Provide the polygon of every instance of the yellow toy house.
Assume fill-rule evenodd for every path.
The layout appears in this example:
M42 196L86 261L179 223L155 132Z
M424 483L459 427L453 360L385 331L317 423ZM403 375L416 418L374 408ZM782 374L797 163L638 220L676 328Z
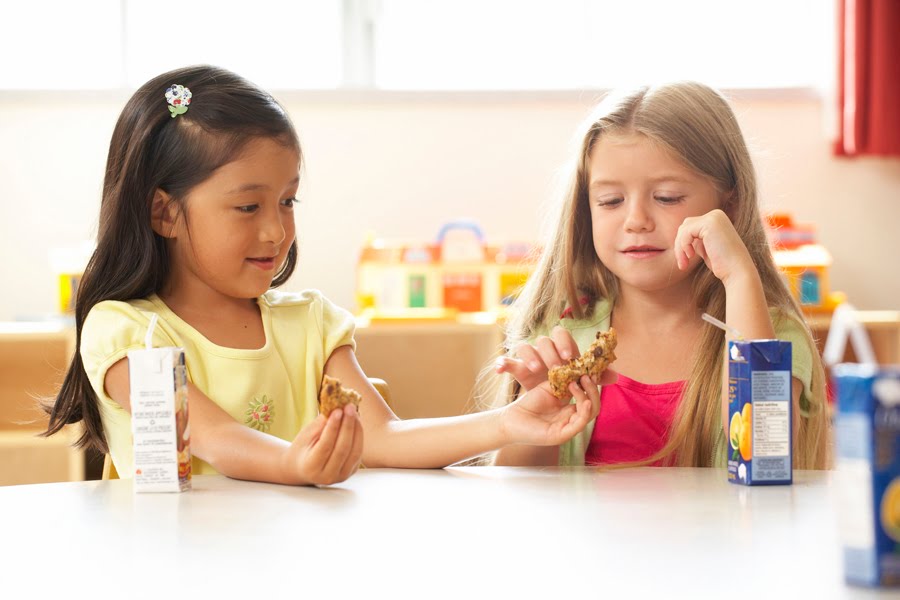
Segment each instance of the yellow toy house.
M825 247L815 242L814 228L809 225L796 225L790 215L777 213L767 217L771 244L775 262L781 271L793 296L805 311L813 313L831 313L837 305L847 300L844 293L830 291L829 269L833 261L832 256Z

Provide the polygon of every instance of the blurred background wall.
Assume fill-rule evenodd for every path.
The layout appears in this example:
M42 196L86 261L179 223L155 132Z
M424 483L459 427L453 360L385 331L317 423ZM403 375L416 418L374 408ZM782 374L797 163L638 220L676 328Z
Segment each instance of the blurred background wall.
M798 222L815 224L820 242L834 254L830 289L844 291L859 309L898 308L900 296L896 262L900 254L900 158L835 157L832 148L838 129L840 2L760 0L752 3L580 0L433 0L255 1L253 12L234 0L198 0L180 5L176 16L139 0L36 0L15 6L0 23L0 249L0 320L42 319L57 312L57 283L51 255L56 248L70 249L95 235L106 150L116 117L132 91L150 77L176 66L206 61L230 68L272 91L286 107L299 130L305 156L301 202L297 212L301 262L288 288L317 287L341 305L354 309L354 269L359 249L368 235L430 241L446 221L466 217L481 223L489 242L539 240L544 208L553 194L556 172L567 159L573 131L606 88L676 78L694 78L724 90L731 97L756 161L764 209L790 212Z

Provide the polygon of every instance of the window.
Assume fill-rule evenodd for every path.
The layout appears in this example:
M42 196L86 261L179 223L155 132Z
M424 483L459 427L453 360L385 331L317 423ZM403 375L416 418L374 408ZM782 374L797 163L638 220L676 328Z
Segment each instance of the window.
M831 81L834 19L832 3L815 0L756 0L750 3L713 0L395 0L195 0L170 4L141 0L36 0L16 3L16 11L0 21L0 89L131 89L153 76L175 67L204 62L230 68L268 89L504 90L593 89L688 77L722 88L822 87Z
M125 53L127 65L127 87L136 87L156 75L175 68L192 64L208 63L234 70L264 88L285 89L335 88L341 84L341 8L340 2L313 0L253 0L249 1L193 0L170 4L140 0L125 1Z
M5 7L0 24L0 88L45 90L52 89L107 89L120 87L122 71L121 49L122 45L121 8L119 0L83 0L76 2L64 0L42 0L31 2L15 2L15 8Z
M818 0L756 0L752 2L723 2L719 0L633 0L627 1L591 0L444 0L428 2L413 0L381 0L375 22L375 87L391 89L552 89L608 88L671 79L697 79L714 86L733 88L776 87L817 87L830 80L833 62L831 57L834 18L832 4Z
M135 88L150 78L172 68L199 63L211 63L234 70L263 87L275 89L335 88L341 84L341 3L312 0L254 0L250 2L231 0L195 0L171 3L136 0L37 0L16 3L15 16L6 15L0 23L0 89L106 89Z
M581 87L589 81L582 56L588 51L589 41L582 33L582 19L585 6L583 0L496 0L489 2L474 0L452 0L433 2L421 2L414 0L387 0L382 2L375 26L374 55L374 81L376 87L387 89L553 89Z

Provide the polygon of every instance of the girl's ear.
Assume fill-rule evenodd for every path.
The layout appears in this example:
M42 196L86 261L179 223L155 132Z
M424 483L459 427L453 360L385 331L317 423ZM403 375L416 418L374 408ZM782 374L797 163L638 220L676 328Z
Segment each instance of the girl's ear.
M167 238L175 238L175 228L180 212L178 204L170 195L161 189L157 189L152 200L151 211L151 225L153 230L162 237Z

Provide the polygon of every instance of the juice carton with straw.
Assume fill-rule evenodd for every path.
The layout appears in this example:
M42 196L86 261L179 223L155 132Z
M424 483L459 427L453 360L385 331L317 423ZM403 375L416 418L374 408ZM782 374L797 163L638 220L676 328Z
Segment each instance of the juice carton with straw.
M729 408L728 480L734 483L748 485L792 484L792 387L791 383L792 369L791 342L776 340L739 340L728 342L729 370L728 388Z
M792 347L790 342L775 340L745 340L740 332L705 312L702 319L722 329L737 339L728 343L728 397L729 401L728 456L728 480L733 483L747 485L792 484Z
M145 340L145 349L128 351L134 461L134 492L178 492L191 490L191 467L190 434L188 423L188 398L184 350L176 347L152 348L152 336L158 316L153 314Z

